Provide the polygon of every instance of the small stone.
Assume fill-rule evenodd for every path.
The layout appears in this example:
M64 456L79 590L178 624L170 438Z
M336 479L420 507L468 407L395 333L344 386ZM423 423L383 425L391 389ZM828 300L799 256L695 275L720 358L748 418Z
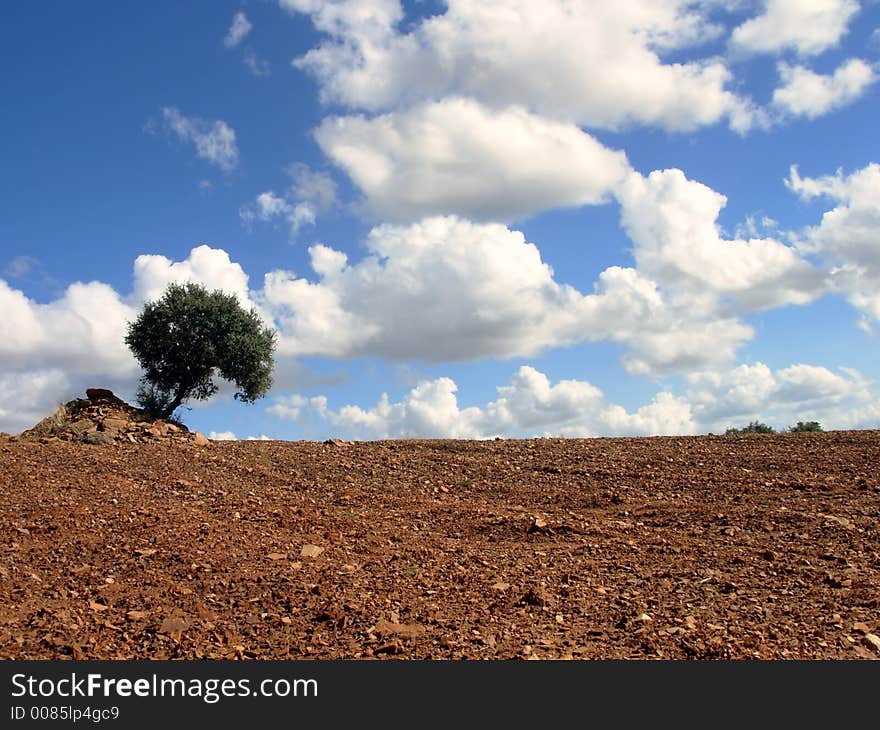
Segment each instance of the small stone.
M381 637L393 635L408 638L414 638L426 632L425 627L417 623L407 624L403 624L393 621L388 621L381 618L371 632Z
M305 557L310 558L318 557L325 549L322 547L310 544L307 544L302 547L301 552L301 557Z
M108 445L114 443L114 438L110 433L94 431L96 432L89 432L84 435L81 440L85 443L95 445Z
M186 631L189 627L189 622L184 618L176 616L169 616L163 620L159 628L158 633L169 634Z
M196 445L201 446L207 446L211 444L208 438L204 436L201 432L195 432L193 439Z
M540 585L529 589L521 599L526 604L537 606L545 606L550 603L550 599L545 590Z
M864 635L864 640L865 644L869 646L879 653L880 653L880 637L872 633L868 633Z

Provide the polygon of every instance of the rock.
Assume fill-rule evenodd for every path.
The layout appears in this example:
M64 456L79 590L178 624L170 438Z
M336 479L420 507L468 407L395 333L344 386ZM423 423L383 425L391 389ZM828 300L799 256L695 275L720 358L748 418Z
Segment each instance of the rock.
M330 438L323 442L324 445L333 446L347 446L348 442L341 440L337 438Z
M377 623L372 632L380 637L387 636L399 636L407 638L414 638L426 632L425 627L416 623L406 624L380 619Z
M308 558L318 557L325 549L322 547L310 544L307 544L302 547L301 552L301 557L310 557Z
M184 617L172 615L164 618L158 630L159 633L167 634L171 634L188 630L189 626L189 621Z
M67 427L75 436L83 436L86 434L97 431L97 425L91 419L83 418L72 423Z
M864 635L864 642L869 646L879 653L880 653L880 637L872 633L868 633Z
M203 446L207 446L211 444L208 438L204 436L201 432L195 432L193 439L196 445Z
M90 388L86 389L86 397L91 401L110 400L118 400L117 398L111 390L102 388Z
M101 430L113 433L126 430L129 426L130 422L124 419L108 417L101 422Z
M93 431L84 434L81 439L83 443L95 445L106 445L113 444L115 440L113 436L107 432Z
M529 589L522 598L521 601L527 604L537 606L545 606L550 603L550 599L543 587L539 586L536 586Z

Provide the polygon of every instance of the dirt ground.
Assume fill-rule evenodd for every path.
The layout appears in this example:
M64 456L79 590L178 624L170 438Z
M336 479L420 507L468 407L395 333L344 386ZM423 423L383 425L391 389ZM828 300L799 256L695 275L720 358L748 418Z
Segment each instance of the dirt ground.
M112 444L0 443L0 657L9 659L268 658L510 659L514 658L877 659L880 647L880 431L645 439L333 442L249 442Z

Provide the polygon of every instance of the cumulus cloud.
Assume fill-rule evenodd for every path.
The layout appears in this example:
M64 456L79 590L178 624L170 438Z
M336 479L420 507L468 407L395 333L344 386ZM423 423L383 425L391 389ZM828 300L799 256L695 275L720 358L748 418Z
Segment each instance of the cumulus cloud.
M247 308L253 307L254 303L250 297L248 286L248 276L238 263L232 262L227 252L206 245L202 245L192 249L188 257L181 261L175 262L162 255L146 254L137 257L133 266L134 289L132 299L138 303L158 299L169 283L184 283L189 281L201 284L212 290L217 289L236 295L240 303Z
M698 182L687 179L682 170L656 170L647 176L632 172L618 190L623 226L635 245L634 255L640 272L700 307L712 308L714 299L726 298L735 302L734 310L741 312L790 304L803 304L820 295L822 274L808 263L795 249L773 238L726 239L722 236L717 219L727 200L725 196Z
M606 401L600 390L586 381L564 380L552 385L546 375L527 365L516 371L508 385L499 387L497 399L481 407L460 408L456 397L457 387L452 379L445 377L420 382L401 401L392 403L385 393L374 407L367 409L348 404L337 410L329 409L324 396L308 398L298 395L283 397L266 410L277 416L303 422L315 418L346 436L364 439L391 438L485 438L497 435L554 435L577 436L600 435L671 434L692 432L693 425L687 404L668 393L661 393L649 404L631 414L618 405Z
M612 5L601 0L579 3L544 0L511 0L488 3L477 0L452 0L443 13L421 19L405 32L399 28L404 13L398 0L319 2L311 0L281 0L282 7L307 14L327 39L293 62L319 79L322 100L371 111L382 111L449 96L467 96L499 111L518 104L541 116L591 127L614 129L633 124L658 126L684 132L728 118L733 127L744 132L754 121L751 104L726 88L732 74L721 60L711 57L684 62L664 62L664 54L695 46L719 35L723 29L709 21L708 9L689 0L632 0Z
M730 46L736 53L748 55L779 52L791 49L803 56L815 55L836 46L847 31L849 24L860 8L857 0L766 0L764 12L746 21L732 32Z
M869 86L875 82L877 77L872 67L860 59L850 59L844 63L831 74L819 74L801 65L793 66L783 63L778 67L783 84L773 92L773 104L784 113L793 116L803 116L812 119L853 102L863 95Z
M324 120L314 134L324 153L347 173L364 194L369 211L387 221L411 221L427 216L453 213L475 220L511 221L547 208L605 203L609 192L629 169L625 153L608 149L575 126L545 120L516 107L494 112L469 99L451 98L372 118L361 116L332 117Z
M880 249L877 242L880 229L880 164L872 163L846 176L841 170L834 175L816 178L802 177L796 165L791 168L788 186L806 200L825 196L838 204L824 213L819 225L807 229L805 234L820 256L825 258L830 268L829 278L833 288L845 294L853 305L873 320L880 320Z
M236 12L224 40L224 44L226 48L233 48L239 45L252 30L252 25L244 12Z
M125 324L136 312L108 285L98 282L71 284L60 298L46 304L37 303L0 279L0 309L4 314L0 319L0 367L7 369L55 369L75 373L99 371L119 375L133 372L135 365L122 340Z
M211 431L208 435L209 440L224 441L234 441L238 440L236 434L231 431L225 431L221 432Z
M743 364L729 371L690 374L686 397L702 430L719 433L728 427L741 427L756 419L783 428L799 421L818 421L826 428L876 428L880 423L880 401L872 390L870 382L854 369L841 368L838 373L821 366L798 364L774 371L762 362L751 365Z
M670 308L653 282L632 269L612 267L601 273L594 292L587 295L557 281L535 245L526 241L522 233L498 224L477 224L454 217L433 217L409 226L381 225L373 229L366 239L367 257L352 266L344 254L321 244L309 248L317 282L281 271L267 273L262 294L266 306L274 312L279 331L279 350L282 354L339 357L366 355L392 360L444 361L531 355L548 347L610 339L630 345L632 366L645 372L729 358L739 342L752 334L750 328L684 307ZM714 338L712 347L704 347L709 334Z
M330 209L336 204L336 184L327 173L312 170L309 166L299 163L288 166L288 172L292 179L292 184L281 196L270 190L259 194L252 202L241 207L239 214L244 224L250 226L255 221L270 222L279 218L287 223L291 239L295 239L303 225L314 225L318 216Z
M204 159L225 171L233 170L238 164L239 153L236 143L236 132L225 122L221 120L210 121L195 117L186 117L175 107L164 107L162 111L165 128L184 142L192 142L195 146L197 156Z
M61 404L73 396L70 380L62 369L51 369L31 370L24 372L10 372L0 373L0 432L17 433L32 426L51 413Z
M761 362L729 369L692 374L683 394L659 391L650 402L631 412L607 399L600 390L586 380L562 380L554 384L547 375L530 366L520 366L507 384L497 388L497 399L480 406L460 407L456 382L446 376L420 382L395 403L384 393L373 407L345 405L337 409L329 408L326 396L307 397L297 394L279 397L266 411L280 418L294 421L306 427L359 439L402 438L468 438L558 436L578 437L597 436L677 435L719 432L730 426L741 426L756 419L784 428L800 420L818 420L826 429L880 426L880 404L869 383L855 370L843 369L838 373L817 366L798 364L774 371Z

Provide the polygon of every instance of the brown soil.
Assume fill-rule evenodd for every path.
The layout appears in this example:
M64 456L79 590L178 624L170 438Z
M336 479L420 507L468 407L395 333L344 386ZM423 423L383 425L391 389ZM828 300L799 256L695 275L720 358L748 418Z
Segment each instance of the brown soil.
M880 647L880 431L649 439L340 442L226 442L200 446L191 441L103 444L0 442L0 657L5 658L518 658L879 658Z

